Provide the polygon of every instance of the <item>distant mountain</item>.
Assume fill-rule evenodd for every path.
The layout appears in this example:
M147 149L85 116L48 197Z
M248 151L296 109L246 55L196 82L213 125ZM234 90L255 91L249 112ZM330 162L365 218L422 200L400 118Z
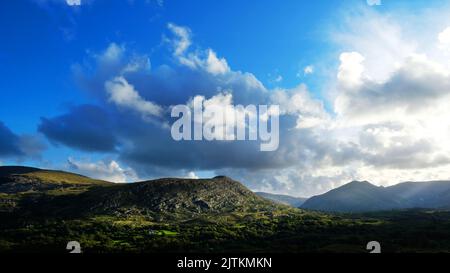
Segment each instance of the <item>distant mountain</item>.
M362 182L354 181L332 190L324 194L312 197L305 202L300 208L324 211L347 212L358 212L416 208L426 208L445 209L450 208L450 181L412 182L407 182L388 187L378 187L366 181Z
M277 203L287 205L294 207L300 207L307 199L308 198L295 197L287 195L275 194L268 193L262 192L254 192L258 195L262 197Z
M450 181L431 181L427 182L408 182L402 183L386 188L386 191L390 194L399 198L402 202L402 207L427 208L450 208Z
M257 195L238 182L222 175L211 179L189 179L167 178L135 183L117 184L90 178L72 173L23 167L0 167L0 211L6 207L10 209L20 209L46 215L83 215L100 213L107 214L135 213L140 214L163 213L183 215L189 215L197 213L242 212L257 210L270 210L278 206Z

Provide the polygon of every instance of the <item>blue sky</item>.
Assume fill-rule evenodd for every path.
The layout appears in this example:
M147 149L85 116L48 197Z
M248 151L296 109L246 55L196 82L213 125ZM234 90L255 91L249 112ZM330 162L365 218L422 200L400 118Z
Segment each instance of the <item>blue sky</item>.
M329 1L319 1L312 4L305 1L287 1L282 7L274 1L166 1L162 3L157 1L87 1L79 6L70 6L62 1L10 1L1 11L0 33L4 42L0 45L2 97L0 104L0 114L2 121L17 133L33 133L41 117L51 116L62 112L67 105L90 102L89 96L80 91L73 78L72 65L84 60L88 52L102 51L110 42L126 45L136 51L150 54L152 65L156 66L170 61L170 57L161 45L162 37L167 31L166 23L171 22L188 26L195 31L194 37L199 45L204 45L213 48L226 57L230 65L237 70L250 71L266 84L273 85L278 76L283 75L283 85L295 87L301 80L296 75L320 53L320 48L327 46L325 41L319 37L324 34L320 27L328 23L323 19L330 16L338 8L336 4L330 5ZM55 154L49 151L51 158Z
M320 1L310 4L305 1L291 1L282 6L273 1L213 1L166 1L161 8L156 1L92 1L78 7L64 5L63 1L13 1L1 10L1 22L2 46L2 73L7 80L5 89L15 91L7 92L3 101L7 101L10 95L14 101L17 97L17 93L32 96L29 101L43 103L50 101L54 107L43 113L41 105L34 103L26 106L32 112L34 104L37 110L36 116L57 111L60 104L73 101L78 102L85 100L72 84L71 64L84 60L87 51L99 51L112 42L126 45L139 52L150 52L152 64L157 65L167 62L168 56L160 46L162 37L167 31L166 24L170 22L188 26L195 31L194 38L198 44L210 47L221 53L235 70L250 71L265 82L270 83L270 73L274 77L283 74L286 86L293 86L298 84L297 72L309 63L327 45L322 28L328 24L327 20L339 6L325 1ZM13 79L27 75L32 81L26 81L19 85ZM29 92L30 89L46 90L44 92ZM9 112L8 118L15 116Z
M364 1L268 1L210 1L130 0L124 1L86 0L20 0L4 2L0 11L0 141L0 164L19 164L76 171L105 179L130 181L162 176L179 176L198 177L226 174L241 180L253 189L292 194L300 196L319 193L353 179L367 179L379 184L389 184L405 179L448 178L447 173L435 174L448 163L446 150L440 152L432 145L449 146L443 142L448 133L432 127L429 110L411 114L411 109L426 109L416 105L417 101L431 101L435 110L445 99L445 91L437 97L435 89L447 91L445 86L423 88L406 95L403 90L420 85L414 71L425 71L423 80L436 81L437 74L444 77L447 68L445 43L448 5L445 1ZM129 105L108 98L108 84L120 88L131 87L142 99L165 109L174 103L184 103L197 95L222 98L230 91L234 103L256 103L268 102L280 104L283 113L279 152L261 154L245 143L233 144L229 147L214 143L172 145L161 128L144 120L139 112L139 102ZM207 61L208 53L225 71L218 73L210 70ZM390 113L376 118L367 110L369 100L380 113ZM182 41L190 45L176 54ZM162 125L167 117L155 117ZM405 158L412 158L413 164L405 164ZM197 62L193 66L186 65L186 60ZM398 98L410 97L408 104ZM187 33L184 37L177 30Z

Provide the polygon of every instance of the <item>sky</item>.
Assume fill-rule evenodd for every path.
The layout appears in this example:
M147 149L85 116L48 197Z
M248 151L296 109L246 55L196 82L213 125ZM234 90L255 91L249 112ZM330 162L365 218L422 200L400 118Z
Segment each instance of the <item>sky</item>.
M70 171L115 182L129 182L169 176L196 178L226 175L240 181L253 190L307 197L324 192L354 180L365 180L385 186L404 181L420 181L450 179L450 8L448 1L391 0L307 1L290 0L226 1L127 0L121 1L91 0L18 0L4 2L0 11L0 165L23 165ZM173 141L168 128L171 123L170 109L177 104L189 104L196 99L227 105L280 105L280 143L276 151L259 151L259 141Z

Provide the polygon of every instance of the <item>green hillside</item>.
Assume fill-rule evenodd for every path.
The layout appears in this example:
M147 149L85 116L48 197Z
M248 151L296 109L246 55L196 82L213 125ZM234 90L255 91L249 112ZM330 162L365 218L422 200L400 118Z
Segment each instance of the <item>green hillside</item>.
M45 170L34 168L11 166L6 167L0 167L0 192L7 193L34 193L32 192L40 193L54 191L56 193L59 191L65 191L70 192L71 190L84 191L95 186L105 186L112 185L112 183L93 179L77 174L59 171Z
M413 210L358 214L328 214L298 209L274 203L258 196L238 182L226 177L198 180L170 178L127 184L114 184L64 172L21 168L17 169L0 167L0 252L66 252L65 248L68 241L79 241L85 253L190 252L248 252L252 253L297 252L366 252L366 243L375 239L380 242L384 252L448 252L450 248L450 212L433 210Z

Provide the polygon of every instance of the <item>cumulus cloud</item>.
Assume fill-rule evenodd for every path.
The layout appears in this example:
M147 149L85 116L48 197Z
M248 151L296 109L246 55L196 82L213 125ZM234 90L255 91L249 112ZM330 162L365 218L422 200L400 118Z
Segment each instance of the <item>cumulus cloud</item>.
M109 95L109 100L119 106L140 112L144 117L153 116L160 116L163 110L160 106L150 101L144 100L134 88L134 86L129 84L125 78L121 77L117 77L112 80L105 83L105 88Z
M167 25L172 36L164 38L172 50L173 64L149 68L147 54L137 54L128 48L112 43L98 54L92 54L89 65L77 65L74 70L78 82L83 89L97 99L97 106L90 106L82 111L75 108L58 117L43 120L39 129L52 141L87 151L112 151L116 153L116 161L131 167L142 177L174 176L188 177L198 171L209 170L234 177L253 189L305 196L317 194L352 180L370 180L382 186L404 180L424 180L449 178L450 146L448 139L450 135L449 117L450 67L434 55L421 52L427 45L406 35L402 21L398 22L375 13L368 12L356 18L350 17L343 33L335 32L331 38L340 48L335 57L339 64L336 68L329 93L323 99L303 84L293 88L267 88L251 73L234 70L223 57L219 57L212 49L193 48L192 32L189 28L172 24ZM267 153L259 151L259 141L174 141L165 125L173 122L167 110L178 104L191 104L196 99L207 104L231 105L236 104L275 104L280 106L280 144L278 150ZM445 42L445 35L437 33L431 48L440 48ZM104 169L110 168L108 164L98 164Z
M228 73L230 69L228 65L226 60L224 58L220 58L220 59L217 57L215 52L210 49L209 48L207 55L206 64L205 66L207 71L215 75L219 74L223 74Z
M386 80L382 82L371 80L370 75L364 75L363 55L354 53L344 53L348 58L341 58L341 64L338 75L339 94L335 100L335 109L337 116L335 122L336 128L347 128L357 133L353 135L349 134L343 135L349 140L355 141L359 146L361 151L361 161L368 166L372 166L378 169L408 169L415 170L441 166L450 164L450 147L444 138L450 133L448 122L449 109L447 103L450 97L450 72L437 62L430 59L424 55L412 55L402 61Z
M340 63L339 70L337 76L340 84L344 85L345 88L351 89L360 85L362 80L362 76L364 71L364 67L361 63L365 60L363 56L357 52L345 52L340 55Z
M390 120L394 118L405 120L409 116L417 114L421 115L423 111L436 109L436 106L450 97L450 71L438 63L429 59L424 55L412 55L404 60L388 79L380 83L372 81L367 77L363 78L364 67L362 63L364 59L360 53L341 53L341 65L339 69L338 79L341 87L340 93L337 98L335 108L338 114L359 118L366 116L370 116L374 119L381 120L386 119Z
M89 177L106 181L119 183L130 182L135 182L139 179L136 174L132 169L128 168L122 168L119 163L113 160L109 160L93 162L87 161L77 160L70 157L67 161L69 169Z
M329 115L326 111L322 102L312 98L309 91L305 85L300 85L292 89L277 89L272 91L271 96L271 103L280 106L281 114L290 115L297 117L296 128L302 129L309 128L318 127L322 125L325 126L330 119Z

